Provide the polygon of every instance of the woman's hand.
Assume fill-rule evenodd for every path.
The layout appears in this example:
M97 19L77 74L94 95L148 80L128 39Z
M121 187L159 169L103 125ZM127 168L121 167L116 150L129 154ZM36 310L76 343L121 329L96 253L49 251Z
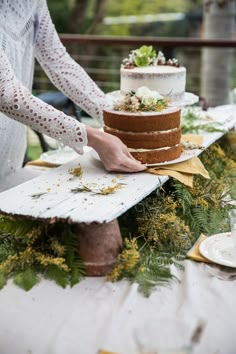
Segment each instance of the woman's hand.
M112 135L91 127L86 127L87 131L88 145L96 150L104 166L108 171L125 172L136 172L145 170L146 166L142 164L133 157L130 153L127 148L120 139Z

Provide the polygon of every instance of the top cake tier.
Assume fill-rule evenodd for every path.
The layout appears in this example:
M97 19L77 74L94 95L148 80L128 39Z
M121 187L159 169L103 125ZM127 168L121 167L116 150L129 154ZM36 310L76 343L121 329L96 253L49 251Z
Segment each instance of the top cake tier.
M179 67L168 65L155 65L157 66L137 67L129 68L121 67L120 72L120 87L121 93L126 93L132 91L136 91L139 87L144 86L148 87L151 90L159 91L158 92L165 97L169 97L170 101L179 101L184 98L186 82L186 67Z

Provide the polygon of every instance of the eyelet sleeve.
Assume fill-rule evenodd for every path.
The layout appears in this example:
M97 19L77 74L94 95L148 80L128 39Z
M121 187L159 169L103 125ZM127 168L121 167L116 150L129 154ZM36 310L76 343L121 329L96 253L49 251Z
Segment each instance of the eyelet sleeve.
M46 2L47 1L42 0L39 16L39 24L36 39L36 57L43 68L54 85L75 103L81 107L85 111L94 118L97 119L101 126L103 123L103 109L112 107L112 103L104 93L99 88L96 84L88 75L82 67L71 58L62 44L59 38L51 19Z
M7 116L16 120L36 130L62 142L66 145L72 148L79 153L83 153L83 146L87 144L87 138L86 127L75 119L66 115L62 112L47 104L32 95L28 89L21 84L14 74L10 63L7 57L3 51L0 51L0 111Z

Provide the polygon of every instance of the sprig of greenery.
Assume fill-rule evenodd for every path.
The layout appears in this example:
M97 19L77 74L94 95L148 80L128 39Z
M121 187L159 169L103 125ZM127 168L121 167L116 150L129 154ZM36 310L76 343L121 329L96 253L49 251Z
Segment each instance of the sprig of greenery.
M215 132L225 132L225 129L221 128L222 124L218 122L211 121L207 122L201 122L201 118L199 114L199 109L195 107L188 107L182 111L181 122L181 128L182 134L191 133L198 133L202 131L205 131L210 133Z
M144 67L149 65L156 56L156 51L152 48L154 47L150 46L143 45L138 49L134 50L133 55L134 53L134 62L136 66L140 67Z
M81 186L71 189L72 194L73 193L90 192L94 194L101 195L106 195L114 193L118 190L122 188L125 183L117 183L109 186L107 186L100 188L101 187L94 188L93 186L93 188L85 184L82 184Z
M35 221L23 219L6 215L1 215L0 220L0 287L4 286L7 280L12 276L15 283L27 291L39 281L38 275L41 274L46 277L51 279L62 286L70 285L72 286L77 283L85 273L85 266L78 253L78 243L77 236L73 231L73 226L62 223L48 224L44 222Z
M31 198L34 199L38 199L44 195L48 193L47 192L43 192L41 193L36 193L31 195Z
M173 179L169 180L162 189L153 193L128 211L119 218L120 227L123 235L129 235L130 240L136 240L136 244L131 242L124 244L124 249L117 264L107 279L114 280L125 278L137 283L141 292L148 296L155 287L175 279L169 267L173 264L183 270L183 261L188 250L202 233L209 235L214 233L228 231L229 227L228 220L228 211L234 207L228 198L230 189L229 188L232 183L229 177L236 168L236 162L229 159L218 145L214 144L202 154L202 159L211 176L211 180L206 180L201 177L195 177L193 188L188 187Z

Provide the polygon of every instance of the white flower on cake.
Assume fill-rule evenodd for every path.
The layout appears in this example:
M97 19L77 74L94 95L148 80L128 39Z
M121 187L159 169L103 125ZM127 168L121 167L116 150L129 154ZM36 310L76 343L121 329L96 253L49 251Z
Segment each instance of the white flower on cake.
M143 104L148 105L155 104L156 101L161 100L164 98L163 96L159 94L159 92L152 90L151 90L145 86L142 86L136 90L135 96L136 96L140 99Z
M169 100L165 98L156 91L150 89L144 86L137 88L137 91L132 91L126 94L123 99L122 99L114 105L114 109L120 111L136 112L141 111L145 112L152 111L160 111L164 109L168 106Z

